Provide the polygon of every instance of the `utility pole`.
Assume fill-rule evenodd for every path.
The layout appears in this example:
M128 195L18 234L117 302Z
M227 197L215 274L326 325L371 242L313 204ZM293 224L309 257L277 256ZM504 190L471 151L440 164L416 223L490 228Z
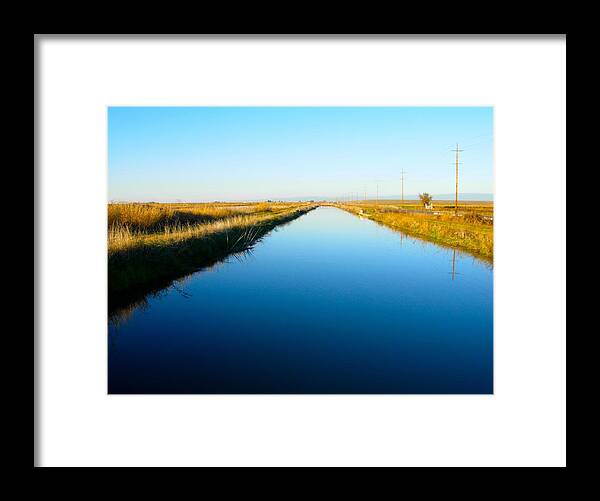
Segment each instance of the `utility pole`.
M401 175L401 201L404 202L404 176L405 172L406 171L402 170Z
M458 142L456 145L456 149L451 151L454 151L456 156L455 157L456 174L455 185L455 215L457 215L458 209L458 186L459 180L458 182L459 176L459 153L465 150L460 150L459 147Z
M384 180L376 179L372 181L376 183L376 204L378 207L379 201L379 183Z

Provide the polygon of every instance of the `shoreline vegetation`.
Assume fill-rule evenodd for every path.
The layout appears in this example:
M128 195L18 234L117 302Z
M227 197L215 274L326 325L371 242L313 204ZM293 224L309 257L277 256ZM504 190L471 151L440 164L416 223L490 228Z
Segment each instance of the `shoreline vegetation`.
M470 203L459 205L458 215L454 215L454 206L447 202L439 202L434 210L426 211L415 201L408 201L404 203L397 201L386 201L378 204L369 201L365 202L350 202L333 204L341 209L358 216L367 218L388 227L434 243L463 250L483 259L489 262L493 262L493 206L492 202L484 203Z
M274 228L294 219L317 207L311 203L205 204L199 204L117 203L108 205L108 276L109 310L119 305L133 301L153 290L160 289L175 280L212 264L232 254L247 250Z
M114 312L166 287L194 272L209 267L231 255L246 251L272 230L295 219L319 206L332 206L417 238L447 247L464 251L493 264L493 202L462 202L456 216L451 202L438 202L433 210L425 211L417 201L369 200L340 202L198 203L108 203L108 276L109 312Z

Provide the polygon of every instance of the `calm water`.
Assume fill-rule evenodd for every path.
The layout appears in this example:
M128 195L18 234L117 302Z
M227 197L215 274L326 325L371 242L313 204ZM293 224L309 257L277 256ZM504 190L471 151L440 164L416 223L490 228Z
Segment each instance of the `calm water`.
M109 325L109 393L491 393L493 389L493 341L492 266L454 251L407 237L369 221L330 207L321 207L271 233L245 257L229 257L226 262L190 276Z

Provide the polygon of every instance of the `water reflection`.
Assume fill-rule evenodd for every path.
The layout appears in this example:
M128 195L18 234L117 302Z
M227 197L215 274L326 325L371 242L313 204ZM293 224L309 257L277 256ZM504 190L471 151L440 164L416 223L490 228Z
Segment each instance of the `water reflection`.
M493 270L493 262L489 259L477 256L455 248L442 246L420 238L408 235L399 231L399 243L400 247L404 246L406 241L408 241L414 245L418 245L425 249L426 247L429 251L440 252L445 252L451 254L449 275L450 273L452 281L454 281L457 275L460 275L457 267L461 259L464 260L468 259L479 265L484 267L491 271Z
M336 209L322 207L290 223L286 228L268 235L250 255L236 256L177 282L175 286L144 298L111 317L109 353L109 393L492 393L492 266L465 253L413 238Z
M452 264L452 273L451 271L452 276L452 280L454 280L456 272L455 271L456 255L456 251L457 250L453 249Z

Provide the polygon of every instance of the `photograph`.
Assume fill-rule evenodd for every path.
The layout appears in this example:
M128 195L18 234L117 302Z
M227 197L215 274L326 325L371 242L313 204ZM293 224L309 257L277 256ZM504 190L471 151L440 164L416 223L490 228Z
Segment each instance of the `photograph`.
M107 216L108 351L107 394L409 394L494 395L494 106L107 106L108 191Z

